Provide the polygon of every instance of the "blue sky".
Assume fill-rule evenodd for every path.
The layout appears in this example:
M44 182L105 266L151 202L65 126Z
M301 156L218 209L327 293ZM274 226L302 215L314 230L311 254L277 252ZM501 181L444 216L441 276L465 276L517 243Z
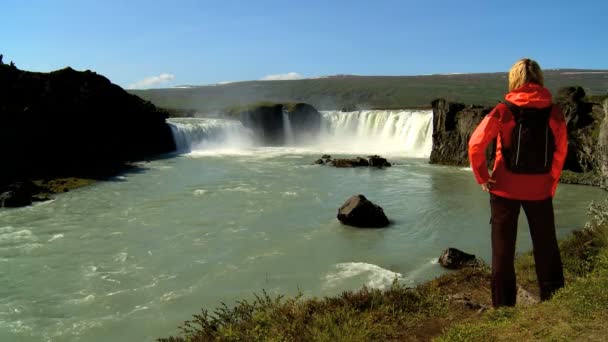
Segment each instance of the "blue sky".
M0 53L4 54L6 62L12 60L23 70L49 71L69 66L79 70L91 69L124 87L166 87L188 84L209 84L230 81L262 79L271 75L279 77L313 77L338 74L379 75L415 75L440 73L505 71L520 57L536 58L543 68L579 68L608 69L608 27L605 20L608 10L608 1L450 1L335 0L277 1L269 0L167 1L115 0L97 1L46 1L0 0Z

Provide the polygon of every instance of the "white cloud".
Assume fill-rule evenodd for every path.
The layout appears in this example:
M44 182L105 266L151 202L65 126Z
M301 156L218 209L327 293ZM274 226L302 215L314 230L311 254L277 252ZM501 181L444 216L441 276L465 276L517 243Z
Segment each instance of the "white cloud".
M158 76L154 76L148 77L142 80L140 80L128 86L128 89L138 89L147 88L165 83L172 81L176 77L172 74L167 73L163 73Z
M295 72L288 72L290 73L282 74L268 75L262 78L262 80L270 81L273 80L296 80L304 78L304 76Z

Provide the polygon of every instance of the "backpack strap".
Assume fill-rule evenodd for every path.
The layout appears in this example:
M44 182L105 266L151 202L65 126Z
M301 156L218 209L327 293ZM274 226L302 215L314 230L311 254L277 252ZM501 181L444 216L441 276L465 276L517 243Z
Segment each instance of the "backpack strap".
M513 104L505 100L506 101L501 101L497 106L497 107L499 114L499 119L502 124L504 124L512 120L513 120L513 116L511 107L506 103L508 103L514 106Z
M509 101L505 100L500 103L504 104L508 110L504 112L503 119L503 123L507 122L510 120L515 119L517 122L524 114L525 108L519 106ZM550 118L553 107L553 103L549 106L544 108L535 108L532 110L537 110Z

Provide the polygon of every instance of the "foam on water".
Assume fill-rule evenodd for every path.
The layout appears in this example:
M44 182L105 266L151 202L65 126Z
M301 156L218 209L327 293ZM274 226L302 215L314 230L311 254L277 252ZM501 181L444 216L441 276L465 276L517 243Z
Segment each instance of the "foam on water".
M197 196L202 196L208 193L208 190L202 189L198 189L194 190L194 195Z
M6 233L0 234L0 245L5 244L17 244L23 242L37 241L39 239L33 235L31 231L27 229L17 231L9 230L8 229Z
M347 263L339 263L334 266L335 271L325 276L325 281L324 285L327 287L335 287L345 280L360 276L367 287L374 288L383 289L391 285L394 280L402 277L401 273L394 272L383 268L377 265L361 262L349 262Z
M55 241L55 240L63 238L65 236L62 234L55 234L47 241L50 242Z

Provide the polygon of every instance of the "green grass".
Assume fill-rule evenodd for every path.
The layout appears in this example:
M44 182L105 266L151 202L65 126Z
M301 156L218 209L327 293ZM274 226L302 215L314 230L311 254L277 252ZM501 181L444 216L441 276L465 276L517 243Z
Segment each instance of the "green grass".
M608 333L608 327L605 323L608 319L608 200L601 204L592 203L589 210L591 219L584 229L560 243L566 280L566 287L557 292L551 300L528 308L510 308L493 310L476 321L461 323L447 329L443 335L435 340L441 342L464 341L604 341ZM519 282L531 283L533 270L530 254L518 259L517 270Z
M449 311L447 302L443 300L436 287L428 285L415 288L407 288L395 282L390 289L383 291L365 288L354 292L345 292L339 296L320 299L304 299L300 296L289 298L280 297L272 298L265 293L255 298L252 302L242 301L231 307L224 305L217 309L212 314L204 310L181 327L181 337L172 337L158 341L334 341L370 341L398 339L402 336L404 326L415 327L430 318L447 318Z

